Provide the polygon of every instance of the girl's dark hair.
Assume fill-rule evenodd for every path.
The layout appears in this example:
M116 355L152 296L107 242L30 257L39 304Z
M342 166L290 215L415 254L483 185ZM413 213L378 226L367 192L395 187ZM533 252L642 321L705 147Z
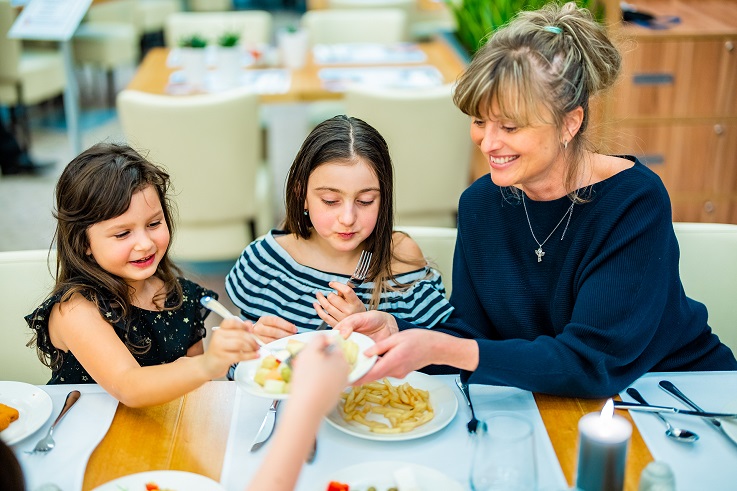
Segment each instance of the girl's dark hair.
M371 304L372 308L377 308L382 290L386 289L389 280L395 280L391 267L393 258L392 245L393 221L393 169L387 143L377 130L360 119L343 115L339 115L325 121L316 126L303 143L289 171L286 186L286 213L284 229L300 238L306 239L310 237L312 226L310 219L304 212L309 177L314 170L322 164L339 162L349 164L358 163L360 159L369 165L378 178L380 191L380 206L376 225L373 232L365 241L365 249L373 253L367 279L380 287L374 289Z
M113 318L102 317L112 324L129 317L131 306L130 299L132 293L128 284L121 278L111 274L99 266L93 257L86 255L89 244L87 229L94 224L117 217L126 212L130 205L133 194L151 186L156 190L170 234L173 238L172 205L167 196L170 181L168 173L151 163L128 145L110 143L98 143L81 153L66 166L56 186L56 205L54 216L57 221L55 236L57 251L56 282L52 295L61 294L62 304L78 293L96 304L101 312L109 308L114 312ZM182 289L176 277L182 272L172 263L166 250L154 275L164 282L164 288L155 296L154 301L163 306L168 298L176 298L177 302L165 308L173 310L182 305ZM38 353L42 361L53 369L61 363L61 353L45 354L39 348ZM131 351L146 351L149 346L138 346L126 338L126 344ZM36 337L49 334L37 332L31 343L43 344Z

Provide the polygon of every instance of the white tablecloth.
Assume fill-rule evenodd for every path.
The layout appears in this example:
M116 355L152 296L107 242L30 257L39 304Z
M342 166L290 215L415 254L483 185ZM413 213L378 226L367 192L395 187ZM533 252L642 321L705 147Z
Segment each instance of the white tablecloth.
M454 376L440 376L442 380L450 386L458 398L459 408L455 417L447 427L431 435L416 440L388 442L372 441L350 436L324 422L318 436L318 452L314 463L304 466L296 490L301 491L324 491L326 482L331 474L345 467L364 462L381 461L402 461L433 467L467 487L471 452L471 441L466 429L466 423L471 414L454 383ZM532 393L512 388L488 386L471 386L472 399L478 418L483 419L495 411L513 411L524 416L534 424L540 490L566 490L567 485L536 405ZM254 453L248 452L271 400L249 395L238 388L221 480L227 491L242 491L266 454L266 447Z
M85 470L90 456L109 429L119 402L97 385L77 385L43 385L39 387L48 393L53 403L53 409L48 421L37 431L12 447L13 451L20 462L25 476L27 490L33 491L44 484L52 483L63 491L79 491L82 487ZM67 394L74 389L81 391L81 397L65 416L54 431L55 448L47 453L30 455L25 452L32 450L39 439L44 436L63 407Z
M737 445L731 443L704 419L690 416L665 415L672 425L694 431L701 437L698 441L688 444L673 441L664 435L665 427L653 414L631 411L633 419L654 459L667 463L673 470L678 491L728 491L737 489ZM648 373L632 384L650 404L691 409L657 386L658 382L665 379L671 381L690 399L706 411L725 412L737 412L737 372L688 372L684 373ZM623 391L621 398L629 402L635 402Z

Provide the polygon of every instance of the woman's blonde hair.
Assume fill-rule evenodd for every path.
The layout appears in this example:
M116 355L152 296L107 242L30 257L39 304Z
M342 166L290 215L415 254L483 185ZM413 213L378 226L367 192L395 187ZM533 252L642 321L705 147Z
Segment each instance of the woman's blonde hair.
M585 134L589 119L589 98L613 85L621 69L621 54L608 37L604 26L595 20L589 10L577 7L573 1L562 5L552 3L534 11L522 11L508 24L493 33L486 44L478 51L467 69L459 78L454 94L454 102L461 111L473 117L482 118L488 115L492 103L497 103L499 112L495 116L510 120L521 128L536 123L553 124L560 131L563 127L566 114L580 106L584 115L579 131L567 144L566 150L570 158L565 182L566 188L572 192L576 189L585 151L593 149Z

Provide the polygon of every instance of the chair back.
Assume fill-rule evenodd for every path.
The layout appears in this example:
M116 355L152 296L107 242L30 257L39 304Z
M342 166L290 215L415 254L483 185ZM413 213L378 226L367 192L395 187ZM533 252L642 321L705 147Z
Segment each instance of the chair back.
M35 384L46 384L51 377L51 371L39 359L35 348L27 347L26 343L32 338L32 332L23 318L40 305L53 289L54 277L52 273L56 267L56 254L47 250L20 251L0 252L0 379L17 381Z
M240 34L240 45L262 45L271 43L272 33L272 16L269 12L256 10L249 11L219 12L180 12L172 14L167 17L164 31L165 43L167 47L176 47L181 39L196 34L206 39L209 45L216 45L219 37L226 33L235 32Z
M346 91L344 101L348 115L362 119L377 129L387 141L394 166L395 183L396 223L400 225L414 225L455 227L458 201L462 192L469 184L472 143L468 135L469 119L452 103L451 84L438 87L415 89L353 87Z
M19 61L22 49L20 40L8 38L7 34L14 22L16 17L15 10L11 5L9 0L0 0L0 84L4 79L13 82L19 77Z
M452 275L453 259L455 248L457 230L455 228L445 227L401 226L397 226L396 230L407 233L419 246L428 262L441 273L447 296L449 298L452 290Z
M729 224L673 222L680 249L680 273L686 295L705 304L708 310L708 321L711 328L720 338L723 343L727 345L737 354L737 308L734 303L737 292L737 225Z
M236 259L247 243L254 238L252 234L258 210L257 175L261 166L261 137L258 95L244 88L239 88L220 93L177 97L124 90L117 97L117 107L123 131L130 146L138 150L151 161L166 168L171 176L174 201L179 213L172 251L175 258L192 261L210 261Z
M407 37L407 13L400 9L392 9L341 9L311 10L306 12L302 17L302 26L308 30L311 44L373 43L390 44L406 41Z

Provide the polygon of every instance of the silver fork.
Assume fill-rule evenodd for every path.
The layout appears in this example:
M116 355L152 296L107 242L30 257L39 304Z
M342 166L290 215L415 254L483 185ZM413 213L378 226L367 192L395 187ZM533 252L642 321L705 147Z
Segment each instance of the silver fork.
M459 376L455 380L456 384L462 393L466 401L471 413L472 418L468 421L467 425L467 429L469 433L476 433L479 422L475 415L474 409L472 404L470 396L470 392L468 384L463 383Z
M81 393L77 390L72 390L67 396L63 408L54 422L49 429L46 435L38 441L34 449L28 453L43 453L48 452L55 447L55 442L52 435L54 430L62 418L77 401L80 397Z
M354 271L346 285L352 288L355 288L364 282L367 276L372 257L372 253L366 250L362 250L359 260ZM324 321L315 329L318 331L325 330L330 326Z

